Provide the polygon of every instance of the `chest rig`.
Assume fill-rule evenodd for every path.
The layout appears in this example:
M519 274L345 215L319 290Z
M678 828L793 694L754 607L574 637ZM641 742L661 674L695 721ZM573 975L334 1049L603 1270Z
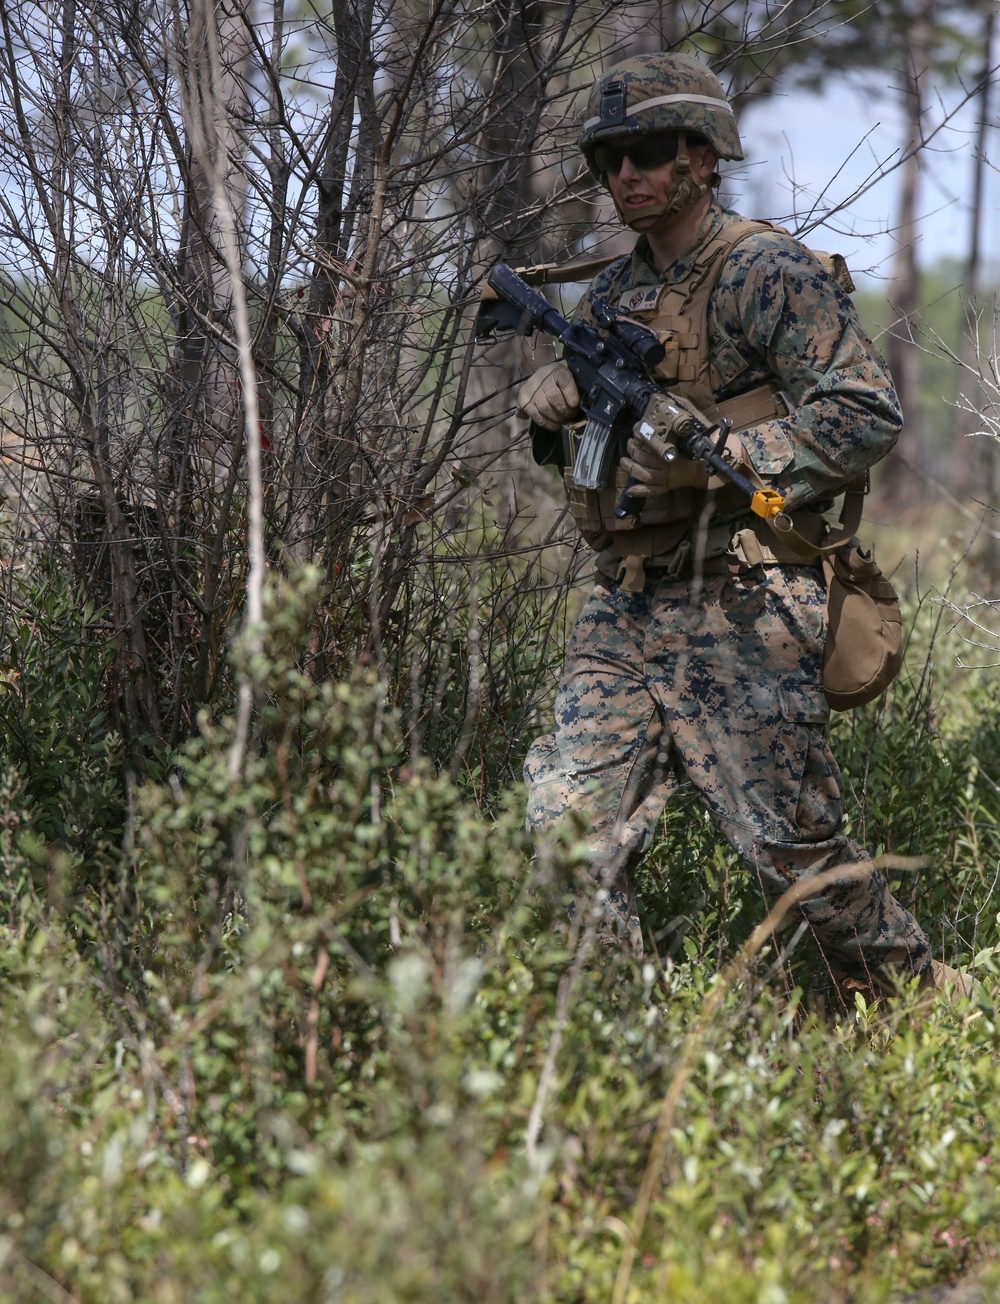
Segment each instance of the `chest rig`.
M727 225L700 248L686 277L677 283L635 287L610 294L612 307L655 331L667 352L653 374L658 383L696 404L711 420L731 419L734 432L790 412L790 406L780 394L777 383L760 385L722 403L716 403L708 335L708 307L729 253L742 241L758 231L781 229L768 222L746 220ZM683 488L647 498L638 517L617 518L614 510L625 484L625 472L617 466L613 482L600 491L581 490L572 480L572 461L576 448L572 430L568 441L570 457L564 476L570 509L587 543L598 552L597 569L631 589L642 589L647 568L681 576L692 554L692 526L699 524L698 551L703 560L722 556L730 545L731 529L720 521L743 514L745 501L730 485L712 480L707 491ZM717 359L719 388L730 379Z

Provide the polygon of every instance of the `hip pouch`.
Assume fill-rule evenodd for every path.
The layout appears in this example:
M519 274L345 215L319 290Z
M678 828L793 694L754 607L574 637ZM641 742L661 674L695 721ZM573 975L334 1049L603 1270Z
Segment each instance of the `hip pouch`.
M896 677L902 664L902 622L897 594L870 554L861 549L856 538L850 540L835 551L825 554L822 561L828 600L828 628L823 673L823 687L831 708L840 711L851 710L878 697Z

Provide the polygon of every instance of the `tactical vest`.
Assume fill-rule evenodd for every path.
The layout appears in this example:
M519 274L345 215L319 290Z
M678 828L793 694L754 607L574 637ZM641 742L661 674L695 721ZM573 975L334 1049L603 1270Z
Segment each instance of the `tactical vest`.
M687 487L647 498L638 517L617 518L614 511L626 482L625 472L618 464L613 481L600 491L582 490L572 480L572 463L581 426L570 428L564 477L570 510L588 544L598 552L597 569L631 589L642 588L645 569L680 574L690 554L692 525L699 523L698 551L703 559L721 556L730 547L733 520L747 513L746 502L739 490L713 476L707 492ZM692 401L711 419L731 418L734 432L790 413L794 404L782 394L777 379L717 404L711 383L708 332L708 305L730 252L756 231L785 231L764 220L743 220L727 226L702 246L686 279L671 285L639 286L622 292L612 307L656 331L667 352L653 375L664 387Z

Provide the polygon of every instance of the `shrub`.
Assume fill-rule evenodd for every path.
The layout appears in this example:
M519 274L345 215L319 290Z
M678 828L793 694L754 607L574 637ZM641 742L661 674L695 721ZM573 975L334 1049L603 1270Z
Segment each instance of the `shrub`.
M564 919L563 895L581 869L574 829L531 860L515 792L491 819L410 748L375 667L360 666L348 683L313 683L298 659L316 593L307 578L272 593L266 651L251 667L261 704L260 731L239 783L229 776L230 725L204 715L199 734L176 754L164 779L143 787L129 874L137 898L127 939L95 914L89 924L7 884L8 918L0 1018L0 1301L334 1300L362 1304L430 1299L607 1304L615 1289L657 1120L681 1062L694 1070L679 1100L624 1300L784 1300L887 1299L891 1289L949 1282L996 1255L997 1051L995 1021L908 999L829 1018L768 977L771 953L731 989L708 1024L700 1016L719 969L759 911L689 804L665 823L659 862L686 866L676 893L691 892L708 856L706 908L690 906L684 940L671 957L636 970L606 951L582 956ZM927 733L941 755L959 744ZM995 941L984 914L980 942Z

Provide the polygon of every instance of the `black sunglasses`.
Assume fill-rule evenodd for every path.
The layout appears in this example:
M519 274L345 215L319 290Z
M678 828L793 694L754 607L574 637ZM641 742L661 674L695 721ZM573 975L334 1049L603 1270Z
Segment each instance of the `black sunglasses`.
M674 136L653 136L621 144L599 144L594 147L593 157L598 171L605 175L618 173L626 156L635 168L641 170L650 170L675 160L678 152L678 138Z

